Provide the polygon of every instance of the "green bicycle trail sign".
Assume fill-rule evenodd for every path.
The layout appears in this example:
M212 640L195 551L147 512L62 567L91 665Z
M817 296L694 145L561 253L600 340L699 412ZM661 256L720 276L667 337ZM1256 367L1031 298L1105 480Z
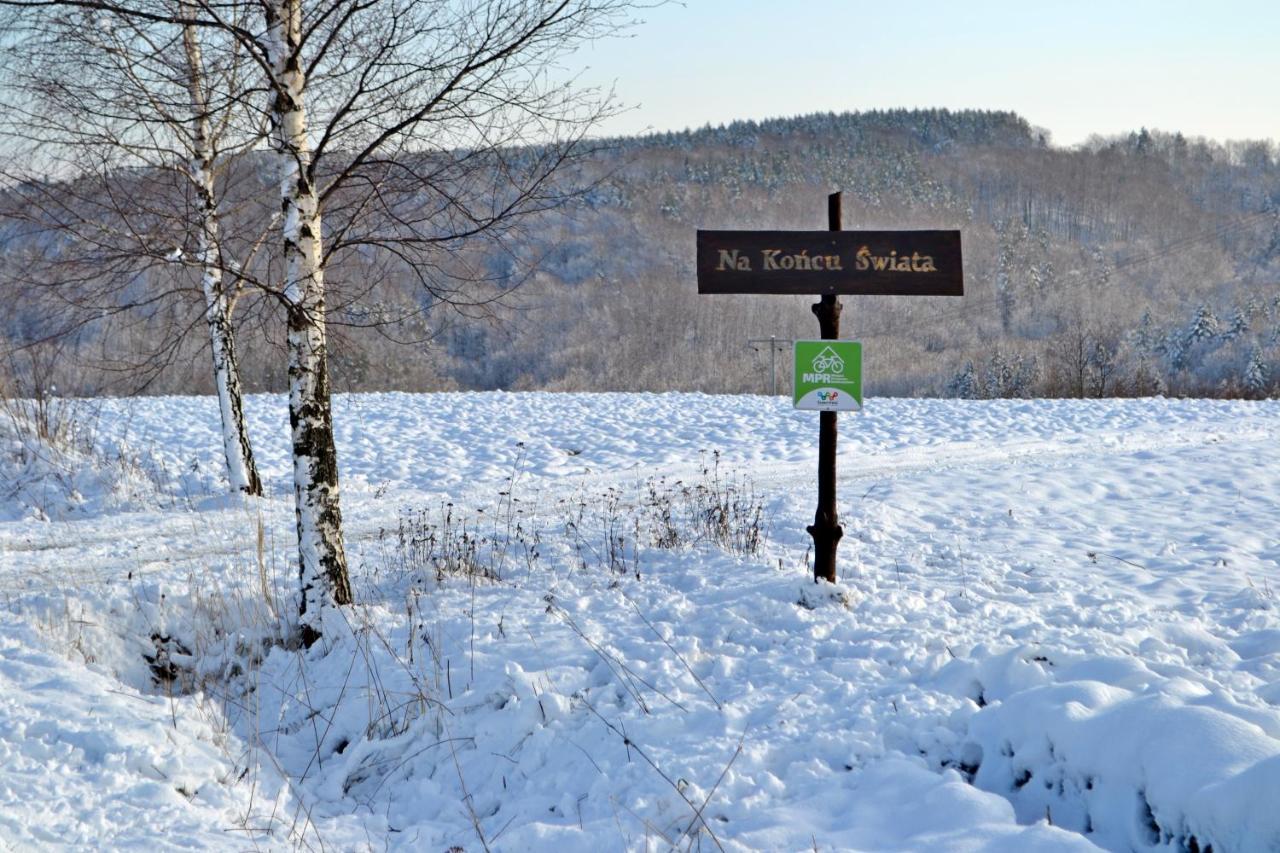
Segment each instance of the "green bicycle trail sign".
M861 343L827 339L823 340L798 340L794 342L794 362L793 404L795 409L837 412L856 410L862 407L862 360Z

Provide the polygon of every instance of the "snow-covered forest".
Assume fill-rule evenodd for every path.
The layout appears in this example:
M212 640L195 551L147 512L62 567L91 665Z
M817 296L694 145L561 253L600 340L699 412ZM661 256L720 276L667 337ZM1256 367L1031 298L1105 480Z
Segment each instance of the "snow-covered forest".
M1264 142L1222 143L1145 130L1064 150L1014 114L936 110L816 115L595 143L563 178L586 191L567 205L521 223L519 230L439 259L432 275L445 290L465 279L469 304L460 308L423 291L418 271L351 253L335 258L333 280L359 286L330 305L334 387L351 390L489 388L759 392L769 388L767 352L752 352L747 339L814 337L817 329L802 298L697 297L693 274L693 236L696 228L823 228L825 193L844 190L846 228L959 228L964 239L966 295L963 299L849 298L842 334L866 343L868 388L873 394L983 397L1184 394L1255 398L1274 393L1280 370L1280 168L1274 145ZM199 337L172 343L165 329L192 321L203 309L198 289L187 283L188 297L145 314L94 321L78 329L73 349L82 355L61 386L93 392L138 386L138 376L100 370L99 364L140 364L153 392L212 388ZM242 307L241 373L249 391L284 388L270 304ZM39 268L41 257L57 251L57 238L28 239L31 223L3 228L0 276ZM39 298L4 319L10 341L41 333ZM260 192L270 172L262 158L246 157L236 193ZM152 267L139 274L153 286L184 288L173 270ZM11 189L5 204L21 204L22 191ZM172 344L160 357L153 352L157 341Z

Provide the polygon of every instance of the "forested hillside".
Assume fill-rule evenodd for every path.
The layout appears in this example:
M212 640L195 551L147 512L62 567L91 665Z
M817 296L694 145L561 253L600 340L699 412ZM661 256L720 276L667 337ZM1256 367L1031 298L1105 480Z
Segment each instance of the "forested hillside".
M1056 148L1025 119L1007 112L904 111L811 115L604 142L560 177L585 188L577 202L522 221L519 228L446 253L430 271L367 260L356 250L334 260L331 369L338 390L532 389L768 392L769 353L749 347L747 339L817 337L807 298L773 296L698 296L694 276L694 236L697 228L824 229L826 193L843 190L845 228L959 228L963 234L967 294L962 298L844 297L843 336L864 341L868 392L873 395L1078 396L1173 394L1258 397L1280 390L1280 165L1274 143L1218 143L1144 130L1072 149ZM0 328L9 346L40 340L56 327L71 333L10 357L10 373L40 371L76 392L211 392L205 336L183 333L202 322L198 282L154 264L141 272L108 262L71 272L57 261L77 254L17 209L32 189L10 187L1 206L0 283L11 298ZM271 300L245 291L238 312L242 377L249 391L282 389L285 379ZM234 191L250 200L271 177L252 156L241 161ZM68 307L67 288L102 292L91 311ZM177 291L178 300L150 300L148 293ZM126 180L145 187L149 176L135 173ZM253 205L237 205L247 224Z

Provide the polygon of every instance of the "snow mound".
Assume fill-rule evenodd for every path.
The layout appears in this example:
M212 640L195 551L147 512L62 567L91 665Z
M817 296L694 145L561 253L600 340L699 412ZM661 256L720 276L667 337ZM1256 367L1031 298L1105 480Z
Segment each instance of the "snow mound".
M1197 683L1162 676L1133 659L1097 657L1065 667L1053 652L1017 649L971 666L961 664L954 668L972 673L986 705L971 716L965 740L953 762L979 787L1010 799L1022 824L1043 820L1079 833L1109 850L1183 850L1250 851L1280 840L1280 813L1274 807L1275 792L1280 790L1280 717L1229 703Z
M197 702L138 692L109 676L42 650L42 641L30 630L9 620L0 634L0 846L16 849L62 849L167 850L253 846L261 825L249 785L232 785L248 770L242 745ZM277 802L265 791L274 784L264 777L256 795L267 813Z

